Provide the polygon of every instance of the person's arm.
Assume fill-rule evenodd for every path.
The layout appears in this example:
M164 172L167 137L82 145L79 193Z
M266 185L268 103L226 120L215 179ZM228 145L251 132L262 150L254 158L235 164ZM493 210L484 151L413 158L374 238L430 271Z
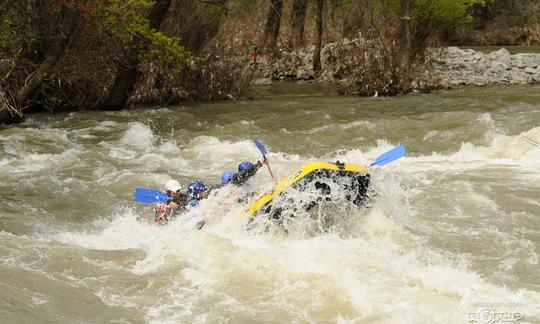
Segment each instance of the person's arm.
M183 194L179 194L177 197L172 200L172 204L173 202L175 205L170 207L176 209L181 210L185 209L188 201L186 200L188 200L187 196Z
M154 222L161 225L164 225L167 220L167 214L169 211L170 210L166 204L159 204L155 207Z
M252 167L241 172L237 173L232 177L230 182L236 185L240 185L244 183L250 178L256 174L258 170L262 167L263 163L264 162L258 161Z

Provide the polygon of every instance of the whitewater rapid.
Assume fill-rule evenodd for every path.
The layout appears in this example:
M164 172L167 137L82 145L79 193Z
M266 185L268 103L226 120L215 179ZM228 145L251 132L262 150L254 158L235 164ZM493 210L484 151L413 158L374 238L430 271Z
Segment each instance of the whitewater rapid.
M253 118L236 116L249 107L203 107L203 113L183 108L93 114L71 114L60 117L36 117L21 126L0 130L0 186L1 208L0 255L3 276L1 316L9 322L62 322L241 323L264 322L413 323L461 323L498 313L523 315L519 323L540 322L540 281L538 250L540 243L540 172L540 148L539 105L517 126L504 119L512 105L502 105L502 110L442 112L428 110L413 116L397 111L358 117L353 109L327 112L311 122L312 109L301 112L306 122L296 127L274 115L255 110ZM339 161L367 165L382 153L402 143L410 150L407 156L386 166L370 168L374 197L369 207L335 206L319 213L344 218L344 222L322 232L315 230L309 220L299 217L299 223L289 232L247 230L246 203L226 203L227 189L203 202L199 208L162 228L148 222L153 214L152 206L133 203L133 190L138 186L159 189L172 177L185 185L196 178L215 185L224 171L233 170L239 162L260 160L260 153L251 141L256 136L267 142L272 170L279 180L309 161ZM272 181L263 167L247 186L259 194L272 190ZM207 215L209 222L201 231L194 230L194 219ZM470 130L469 136L452 128L452 123L468 122L460 127ZM207 119L204 110L216 109L221 114L214 120ZM526 114L526 109L514 109L517 114Z

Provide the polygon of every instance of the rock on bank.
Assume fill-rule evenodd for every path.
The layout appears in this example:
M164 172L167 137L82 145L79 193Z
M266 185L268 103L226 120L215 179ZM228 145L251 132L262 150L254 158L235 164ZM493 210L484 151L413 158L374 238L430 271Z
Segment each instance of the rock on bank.
M439 51L440 52L433 55L433 62L435 70L440 78L441 86L446 87L454 87L462 85L474 85L509 84L529 84L540 83L540 53L521 53L512 55L504 48L487 54L469 49L460 49L456 47L450 47Z
M434 78L433 87L453 88L468 85L474 85L479 86L501 84L531 84L540 83L540 53L523 53L511 55L505 48L489 53L485 53L468 49L461 49L457 47L431 49L429 56ZM310 80L314 79L321 82L338 82L347 76L342 74L343 70L338 52L356 41L347 41L339 44L333 43L326 44L321 52L322 69L319 74L314 73L312 66L312 54L315 46L310 46L291 52L282 51L277 59L271 60L265 57L260 58L258 66L257 78L279 80Z

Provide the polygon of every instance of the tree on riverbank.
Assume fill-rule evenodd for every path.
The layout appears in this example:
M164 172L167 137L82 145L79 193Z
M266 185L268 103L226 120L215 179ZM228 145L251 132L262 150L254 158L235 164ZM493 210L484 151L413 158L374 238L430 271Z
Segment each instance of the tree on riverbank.
M322 42L323 26L323 20L324 0L317 0L316 3L317 4L316 8L315 29L316 29L315 34L315 44L313 56L313 70L316 71L320 70L321 64L321 60L320 58Z
M276 46L278 36L281 24L281 20L283 5L283 0L270 0L270 2L264 31L261 42L263 51L270 52L270 53L274 51Z
M443 39L449 39L463 31L473 22L472 11L473 7L486 4L484 0L398 0L385 2L369 2L365 8L365 20L361 38L347 51L342 51L341 70L345 81L340 84L341 93L361 95L393 95L410 92L415 89L428 90L438 86L435 78L430 72L430 62L425 50L431 45Z
M493 27L492 21L507 22L505 29L516 33L523 42L530 43L540 38L540 3L530 0L210 0L0 0L0 121L21 121L23 112L50 112L89 109L120 109L135 104L167 104L190 100L210 100L241 97L249 87L250 78L257 66L250 64L247 47L258 41L259 49L264 51L260 61L270 60L270 66L277 60L288 59L296 49L309 52L308 65L299 78L325 77L314 71L326 70L324 64L334 64L334 78L345 80L341 92L362 95L384 94L393 95L410 91L418 84L430 85L423 70L429 71L424 50L429 46L461 43L475 35L472 31L483 26ZM346 44L352 41L354 45L330 58L326 46L330 42ZM268 77L283 71L270 71ZM285 71L290 75L297 77L295 71Z
M138 83L139 93L148 84L140 83L151 75L150 71L159 71L154 76L151 87L160 84L170 89L176 86L183 89L178 93L161 94L165 101L178 96L188 99L226 97L243 90L223 82L223 78L237 80L236 73L248 73L241 67L235 66L222 76L207 72L212 64L218 70L215 59L208 55L216 55L215 51L201 52L202 48L212 39L223 16L222 7L226 0L207 1L149 0L102 0L89 2L84 0L31 0L23 2L12 0L0 0L0 48L2 55L0 73L0 120L16 121L21 119L22 112L91 109L120 109L126 107ZM184 20L176 22L170 18L176 15L199 17L188 26L181 25ZM191 34L192 29L201 31L196 37L188 37L189 49L182 45L181 36ZM188 89L198 89L196 82L202 82L199 88L206 90L204 93Z
M305 23L308 5L308 0L293 0L292 6L291 19L292 38L291 42L293 47L299 47L304 45L305 38L304 37Z
M3 93L10 93L13 99L12 106L21 110L26 109L33 111L45 110L50 111L70 109L96 108L100 98L105 98L116 87L112 80L142 60L153 60L165 64L182 64L190 58L189 52L175 39L161 33L154 28L151 17L163 4L145 0L121 1L67 1L59 0L41 1L37 0L23 2L4 0L3 7L13 23L2 29L8 32L13 55L4 60L11 62L10 72L1 74ZM123 87L130 88L129 82L121 82ZM169 8L165 5L164 12Z

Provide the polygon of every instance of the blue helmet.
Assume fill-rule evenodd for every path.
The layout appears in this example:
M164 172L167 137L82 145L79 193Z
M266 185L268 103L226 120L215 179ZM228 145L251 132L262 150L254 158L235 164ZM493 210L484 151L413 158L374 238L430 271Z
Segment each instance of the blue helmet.
M228 183L234 175L234 172L229 171L225 171L227 172L224 172L221 178L222 185L223 184Z
M238 171L241 172L242 172L253 167L253 164L249 162L243 162L238 165Z
M207 188L203 182L199 180L198 180L189 184L188 188L188 192L193 196L197 196L201 193L207 190Z

